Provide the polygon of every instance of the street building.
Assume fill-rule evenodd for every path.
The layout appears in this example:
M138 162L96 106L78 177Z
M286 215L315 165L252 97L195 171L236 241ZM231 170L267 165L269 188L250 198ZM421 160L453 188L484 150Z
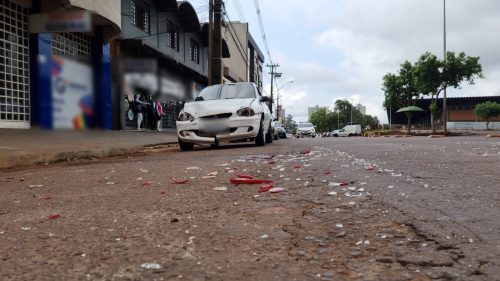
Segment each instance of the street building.
M486 130L486 123L474 114L475 105L486 102L495 102L500 103L500 96L484 96L482 97L455 97L447 98L447 110L448 120L447 127L448 129L463 130L471 129L478 130ZM418 129L431 129L431 121L429 107L431 103L431 99L422 99L417 101L415 105L425 110L422 112L413 113L412 120L413 126ZM390 120L392 124L397 126L399 125L403 126L407 124L407 120L405 114L395 112L399 109L393 108L388 110L388 120ZM443 99L441 98L437 100L437 113L436 113L438 128L442 127L443 121L443 113L442 109ZM500 129L500 118L493 118L489 125L490 129Z
M120 0L103 1L77 0L0 0L0 128L30 128L34 126L50 129L80 129L94 127L111 129L111 109L110 58L109 39L120 32Z
M358 110L359 111L364 115L366 115L366 106L365 106L361 104L357 104L356 107Z
M225 83L236 82L254 82L262 92L263 80L263 70L264 56L262 52L249 31L248 23L246 23L231 21L224 24L222 31L223 37L227 43L231 57L223 59L223 65L224 75L223 79Z
M115 39L113 53L118 71L114 81L118 81L115 87L114 116L114 129L153 129L174 128L177 116L184 102L193 100L202 89L208 85L208 61L209 29L207 23L201 23L193 6L188 1L162 0L122 0L122 31L119 39ZM131 109L134 99L139 103L143 121L138 123L138 108ZM223 57L230 57L227 44L223 39L222 50ZM165 114L158 117L156 106L159 102Z
M328 112L328 108L326 107L321 107L317 105L314 107L308 107L308 120L310 120L312 114L313 114L321 109L326 109Z

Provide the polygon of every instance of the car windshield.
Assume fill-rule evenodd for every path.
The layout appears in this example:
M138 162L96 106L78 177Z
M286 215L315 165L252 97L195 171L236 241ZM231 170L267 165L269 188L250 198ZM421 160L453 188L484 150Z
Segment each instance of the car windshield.
M255 92L252 84L226 84L224 85L216 85L205 88L199 95L194 101L197 101L224 99L253 98L255 98Z
M214 100L218 99L219 92L220 88L221 85L215 85L204 88L195 100L196 101L210 100Z
M312 127L314 126L310 123L299 123L299 128L303 128Z
M223 86L220 96L220 99L228 99L247 98L255 98L255 94L253 86L250 84L228 84Z

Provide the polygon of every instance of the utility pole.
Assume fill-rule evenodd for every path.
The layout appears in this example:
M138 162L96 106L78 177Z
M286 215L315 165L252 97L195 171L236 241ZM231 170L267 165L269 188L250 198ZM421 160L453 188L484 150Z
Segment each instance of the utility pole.
M209 85L222 84L222 31L222 0L209 0Z
M277 78L281 77L282 73L279 73L275 72L275 69L281 66L278 65L280 64L272 64L270 65L266 65L267 68L268 66L271 70L271 72L269 73L271 76L271 94L269 108L270 106L270 112L272 115L273 111L273 101L274 103L273 96L273 90L274 80L275 76Z
M443 51L444 61L446 64L446 55L447 51L446 40L446 0L443 0L443 36ZM444 90L443 101L443 115L442 119L444 120L443 125L443 131L446 136L447 132L447 123L448 119L447 108L447 91L446 86Z

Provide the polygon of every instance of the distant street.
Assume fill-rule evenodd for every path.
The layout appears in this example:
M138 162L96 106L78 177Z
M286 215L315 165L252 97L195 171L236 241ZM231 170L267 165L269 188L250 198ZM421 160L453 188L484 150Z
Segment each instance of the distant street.
M425 137L397 138L317 138L280 140L262 147L250 145L229 145L214 149L196 149L191 152L182 152L176 147L157 147L131 157L64 163L18 170L0 171L0 280L500 280L500 140L476 136L429 139ZM250 185L229 183L236 176L272 180L275 193L258 191L264 184Z

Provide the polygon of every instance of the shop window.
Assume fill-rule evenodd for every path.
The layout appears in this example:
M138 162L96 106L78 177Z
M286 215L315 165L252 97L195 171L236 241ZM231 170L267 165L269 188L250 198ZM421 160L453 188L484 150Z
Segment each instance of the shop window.
M3 121L25 122L29 124L30 116L29 74L28 59L29 52L28 45L28 32L26 23L28 13L27 9L11 1L4 0L0 0L0 127Z
M52 54L71 56L90 57L91 51L91 41L90 36L83 33L57 33L52 35Z
M142 1L138 0L135 0L131 1L131 10L132 14L131 16L132 20L132 24L138 28L149 34L150 32L150 8L148 4Z
M177 26L170 21L167 21L167 33L166 31L167 37L167 46L177 51L179 51L179 30Z
M199 64L199 56L200 48L199 43L192 39L191 38L190 47L190 57L191 61L195 62L195 63Z

